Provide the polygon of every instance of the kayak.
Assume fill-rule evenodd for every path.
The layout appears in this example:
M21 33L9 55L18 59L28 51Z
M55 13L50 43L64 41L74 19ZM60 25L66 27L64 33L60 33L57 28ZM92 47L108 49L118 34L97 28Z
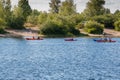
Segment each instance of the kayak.
M43 40L43 38L38 38L40 39L34 38L26 38L26 40Z
M99 42L117 42L114 40L99 40L93 39L94 41Z
M69 38L67 39L63 39L66 41L77 41L77 39Z

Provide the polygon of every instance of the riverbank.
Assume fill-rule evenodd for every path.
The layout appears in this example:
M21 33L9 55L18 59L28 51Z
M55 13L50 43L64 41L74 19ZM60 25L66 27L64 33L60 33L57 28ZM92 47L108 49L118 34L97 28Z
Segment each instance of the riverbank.
M0 37L14 37L18 38L23 37L34 37L32 36L36 37L38 36L45 37L53 38L62 37L78 37L83 36L81 37L85 36L89 36L85 34L76 35L78 36L70 35L40 35L39 32L39 28L37 27L28 27L25 29L20 30L12 29L6 29L4 30L8 33L4 34L0 34Z
M8 29L5 30L9 33L4 34L0 34L0 37L19 37L17 38L22 37L29 37L36 36L49 37L57 37L54 35L50 35L46 36L42 35L39 34L39 28L37 27L33 27L31 28L27 28L22 30ZM110 36L113 37L120 37L120 32L118 31L116 31L112 29L104 29L104 33L105 33ZM80 29L81 35L79 36L83 36L96 37L100 37L104 35L102 35L90 34L86 33L83 29ZM68 37L66 36L58 35L60 36L56 36L59 37ZM77 37L78 37L78 36L77 35Z
M21 37L25 37L38 36L44 36L37 33L39 33L39 29L36 27L31 27L33 28L28 28L20 30L12 29L6 29L4 30L8 33L4 34L0 34L0 37L19 37L17 38Z
M104 33L109 36L112 37L120 37L120 32L118 31L116 31L112 29L104 29ZM91 34L86 33L83 29L80 29L80 32L83 34L85 34L91 37L102 37L104 35Z

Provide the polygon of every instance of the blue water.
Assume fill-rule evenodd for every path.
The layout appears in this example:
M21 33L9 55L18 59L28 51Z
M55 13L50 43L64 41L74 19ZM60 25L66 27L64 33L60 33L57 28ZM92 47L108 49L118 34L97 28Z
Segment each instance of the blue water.
M71 42L67 42L62 38L45 38L44 40L38 41L28 41L23 39L5 38L0 38L0 80L120 80L120 38L112 38L118 42L114 43L98 43L93 41L93 38L77 38L78 41Z

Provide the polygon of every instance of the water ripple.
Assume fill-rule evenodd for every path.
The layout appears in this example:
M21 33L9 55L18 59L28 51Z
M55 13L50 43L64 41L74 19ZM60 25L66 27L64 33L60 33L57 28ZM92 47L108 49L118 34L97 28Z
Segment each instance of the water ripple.
M10 38L0 38L0 80L120 80L120 52L119 54L120 48L120 39L118 38L113 38L118 41L115 43L97 43L92 40L92 38L77 38L77 41L73 42L67 42L63 40L65 39L59 38L52 39L46 38L45 40L39 41L29 41L16 39Z

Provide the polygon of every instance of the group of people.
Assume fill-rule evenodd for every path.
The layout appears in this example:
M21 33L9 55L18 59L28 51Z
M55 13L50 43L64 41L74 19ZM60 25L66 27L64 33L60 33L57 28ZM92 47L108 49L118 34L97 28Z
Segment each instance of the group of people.
M103 31L103 40L106 41L110 41L108 42L112 41L111 38L111 37L106 36L106 35Z
M36 39L41 39L39 35ZM35 39L34 35L32 38Z
M110 37L106 37L102 40L106 41L110 41L108 42L112 41Z

